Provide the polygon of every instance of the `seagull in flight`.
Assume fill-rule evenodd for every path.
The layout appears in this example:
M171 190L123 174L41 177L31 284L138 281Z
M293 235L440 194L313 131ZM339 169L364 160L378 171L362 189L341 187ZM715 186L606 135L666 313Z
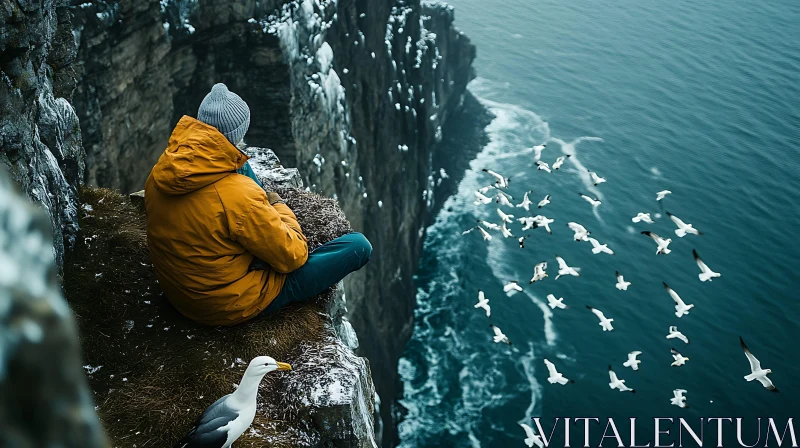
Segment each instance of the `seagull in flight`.
M510 296L522 291L522 287L520 287L516 281L510 281L504 285L503 290L508 296Z
M664 287L674 301L676 310L675 315L679 318L684 315L689 314L689 310L695 306L692 304L687 305L681 298L674 290L670 288L666 282L662 282Z
M510 178L505 178L500 174L494 171L486 169L482 169L483 172L485 172L495 178L495 186L498 188L502 188L504 189L509 187Z
M686 403L686 396L683 395L688 392L683 389L674 389L673 392L674 397L670 399L671 404L677 406L681 408L687 408L688 406Z
M560 276L570 275L573 276L580 276L578 269L568 266L564 259L560 256L556 256L556 259L559 265L559 270L557 275L555 279L557 280Z
M631 218L632 222L637 223L642 221L650 224L654 223L650 215L650 213L645 213L639 212L636 217Z
M589 203L594 207L597 207L602 204L602 203L603 202L596 198L593 198L584 194L580 193L580 197L587 201Z
M487 222L489 221L482 220L478 220L477 222L484 227L489 230L500 230L500 226L498 224Z
M768 374L772 373L772 369L763 369L760 362L750 351L743 340L740 335L740 344L750 364L751 373L743 377L749 382L755 380L759 381L768 391L778 392L778 390L767 376Z
M534 159L535 161L539 161L541 157L541 155L543 151L546 147L546 143L544 144L537 145L532 148L534 155Z
M484 292L480 289L478 292L478 303L474 305L474 308L480 308L484 309L487 317L490 317L491 311L490 304L489 306L489 301L485 296Z
M523 224L522 232L533 228L535 229L538 225L535 218L533 217L522 217L517 219L519 223Z
M543 279L549 275L546 274L547 262L542 262L534 265L534 274L532 278L528 284L534 283Z
M601 244L595 238L589 237L588 239L590 243L591 243L593 247L592 252L593 254L606 253L614 256L614 251L609 248L607 244Z
M511 203L509 199L511 196L499 190L498 191L498 192L495 196L495 202L501 205L502 206L514 207L514 204Z
M592 171L586 170L588 171L591 178L594 186L598 186L601 182L602 183L606 182L606 179L601 177L596 173Z
M568 308L563 302L563 297L556 299L554 295L553 294L549 294L547 295L548 305L549 307L554 310L555 308L564 309Z
M524 193L523 201L519 204L515 206L518 208L520 207L523 208L527 211L529 211L530 205L534 203L530 200L528 196L531 192L530 190Z
M526 434L524 441L527 447L532 448L535 444L539 448L544 448L544 444L542 440L540 435L536 434L532 428L528 425L524 423L518 424L523 428Z
M518 240L519 245L520 249L524 249L524 240L530 237L530 235L524 235L526 236L519 237Z
M671 366L681 366L685 364L689 359L689 357L685 357L681 354L674 348L671 348L671 353L673 357L674 361L674 362L671 363Z
M497 210L497 214L500 216L501 220L505 223L512 223L513 221L514 216L509 214L504 213L499 207Z
M552 169L557 170L559 170L567 158L571 157L571 155L564 155L566 156L561 156L557 158L555 162L552 165Z
M649 237L654 240L657 244L657 248L656 255L663 254L665 255L670 253L672 251L668 247L672 240L670 239L664 239L659 236L653 232L647 231L643 231L640 233Z
M712 280L712 278L716 278L721 276L721 274L717 272L712 271L703 261L698 254L696 250L693 249L693 256L702 273L698 274L700 280L703 282Z
M508 345L512 345L507 336L504 334L500 328L492 324L490 324L490 326L493 330L495 335L494 334L493 341L496 343L500 343L500 342L504 343Z
M583 226L575 222L570 222L566 225L575 232L574 239L576 241L588 241L588 236L592 232L590 232Z
M689 339L684 334L679 331L678 332L677 326L670 326L669 329L669 334L665 337L668 339L676 339L676 338L682 341L687 344L689 344Z
M618 272L620 271L616 271L615 273L617 281L616 285L615 285L617 289L622 291L626 291L627 289L631 284L631 282L626 282L624 279L623 275Z
M538 204L538 208L541 208L551 203L550 199L551 195L547 194L544 199L541 200Z
M549 377L547 379L550 384L556 384L565 385L569 383L574 383L574 381L568 379L558 372L555 366L552 362L545 358L543 361L547 368L549 373Z
M671 194L672 192L669 190L664 190L657 192L657 196L656 200L659 201L660 201L667 195Z
M465 235L469 233L470 233L476 229L478 229L480 232L482 236L484 241L491 241L492 237L492 235L487 232L484 228L480 226L476 226L472 228L464 231L463 230L462 235Z
M476 191L475 193L476 199L474 203L476 205L484 205L488 204L492 202L492 198L486 196L482 193L480 191Z
M615 320L612 318L606 318L603 312L597 309L587 305L586 308L588 309L598 317L600 321L599 325L602 327L603 331L613 331L613 327L611 323Z
M681 238L688 234L700 235L701 233L690 224L686 223L676 216L667 211L666 213L673 222L678 227L675 231L676 235Z
M627 354L627 361L623 363L623 366L629 367L635 371L639 369L639 364L641 364L641 360L637 360L637 356L641 355L643 353L640 351L633 351Z
M625 380L620 380L610 365L609 364L608 368L610 379L609 387L612 389L617 389L621 392L630 392L635 393L635 390L625 385Z
M536 223L537 227L544 227L546 231L550 234L552 234L552 232L549 226L549 224L554 222L554 219L550 219L543 215L537 215L533 217L534 222Z
M501 228L502 235L506 238L513 237L513 235L506 225L506 222L503 222Z
M538 170L542 170L548 172L546 173L551 173L551 169L549 165L545 162L540 160L536 162L537 168Z

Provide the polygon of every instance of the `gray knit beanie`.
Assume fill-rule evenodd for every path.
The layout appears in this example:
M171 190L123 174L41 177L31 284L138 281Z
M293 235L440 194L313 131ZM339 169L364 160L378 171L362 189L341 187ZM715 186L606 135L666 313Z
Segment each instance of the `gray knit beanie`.
M222 83L216 83L205 97L199 107L197 119L216 128L234 145L238 144L243 138L249 128L250 120L250 110L246 103L238 95L229 91L226 85Z

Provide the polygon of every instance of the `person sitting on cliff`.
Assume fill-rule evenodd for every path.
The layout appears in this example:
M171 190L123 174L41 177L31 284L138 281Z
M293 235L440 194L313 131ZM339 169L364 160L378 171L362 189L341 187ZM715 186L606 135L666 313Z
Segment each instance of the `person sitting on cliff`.
M159 283L172 305L186 317L205 325L233 325L276 310L291 302L312 298L367 264L373 248L362 234L353 232L333 240L309 252L306 238L293 212L276 192L264 190L247 162L248 156L238 149L250 124L250 112L246 103L223 84L216 84L200 105L197 119L187 116L181 118L170 137L168 146L152 169L145 186L145 203L147 218L147 239L152 261Z

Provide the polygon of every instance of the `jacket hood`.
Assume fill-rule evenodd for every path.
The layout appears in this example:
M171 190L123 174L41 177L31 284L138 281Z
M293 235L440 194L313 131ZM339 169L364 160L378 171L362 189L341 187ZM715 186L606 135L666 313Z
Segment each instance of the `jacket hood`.
M244 165L248 158L232 144L214 127L188 116L183 116L174 129L167 148L158 160L151 173L156 188L164 194L173 195L180 195L192 192L209 185L231 174Z

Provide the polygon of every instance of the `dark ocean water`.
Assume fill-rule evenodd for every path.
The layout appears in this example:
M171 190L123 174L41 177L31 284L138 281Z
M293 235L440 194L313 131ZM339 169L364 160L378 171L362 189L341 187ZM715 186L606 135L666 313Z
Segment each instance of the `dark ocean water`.
M399 427L403 446L523 446L524 433L517 424L536 416L551 424L553 417L599 417L604 425L592 428L595 447L609 417L627 426L627 417L639 417L643 440L653 439L653 417L684 417L696 427L700 417L744 417L748 445L757 440L756 417L800 418L800 273L800 152L800 2L794 0L754 1L558 0L452 0L457 24L478 45L477 78L470 88L497 116L488 129L491 141L472 163L469 171L428 232L417 280L418 290L415 332L400 365L407 415ZM510 227L514 235L532 234L521 251L514 237L483 242L477 233L461 235L478 218L499 222L494 205L475 207L473 191L492 182L480 169L491 168L513 178L508 192L519 202L524 191L532 189L535 203L550 193L553 202L540 212L554 220L552 236L540 229L522 233L517 223ZM742 335L781 391L777 395L743 379L750 369L737 340ZM479 288L485 291L492 305L492 319L513 341L513 347L493 343L485 314L473 308ZM589 243L574 243L566 222L579 221L617 255L592 255ZM705 233L678 238L654 195L665 188L673 192L662 205ZM534 169L530 145L548 141L542 159L551 164L561 154L574 154L561 170L550 175ZM701 284L691 253L693 247L723 277ZM661 281L666 281L695 309L679 319ZM655 257L655 243L638 232L648 229L673 240L670 255ZM547 358L576 383L563 386L549 384L542 358ZM584 305L596 306L614 319L615 332L603 333ZM556 253L581 270L581 277L556 279ZM607 369L610 363L636 394L609 390ZM549 278L528 286L535 262L548 261ZM688 410L669 405L673 389L688 389ZM636 372L622 366L628 352L641 349L642 368ZM552 312L545 306L547 293L562 297L571 308ZM509 298L501 291L504 281L517 279L526 290ZM690 345L664 339L673 324L691 339ZM672 346L692 359L683 367L670 367ZM595 194L604 201L595 214L577 192ZM624 293L615 288L614 270L620 270L633 285ZM630 222L639 211L663 214L652 224ZM595 170L609 181L594 189L582 169ZM520 216L537 213L505 207L505 212ZM707 437L715 443L716 426L707 426ZM734 436L724 446L738 446Z

